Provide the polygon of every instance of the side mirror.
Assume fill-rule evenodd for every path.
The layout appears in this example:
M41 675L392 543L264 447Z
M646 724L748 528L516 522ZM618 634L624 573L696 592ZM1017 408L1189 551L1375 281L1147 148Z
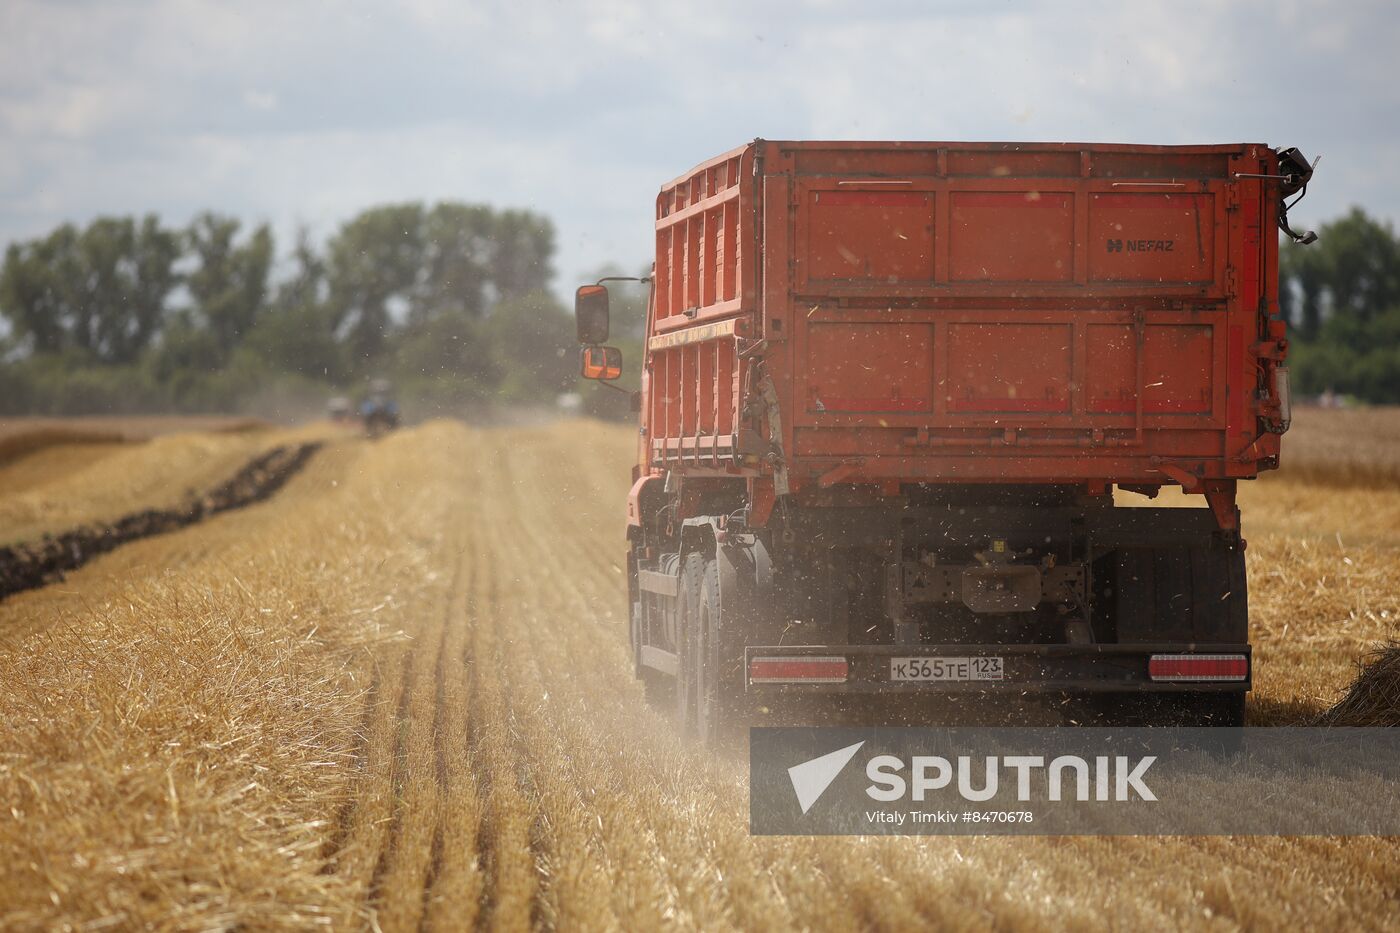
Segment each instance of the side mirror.
M576 290L575 301L575 308L577 335L578 343L585 345L602 345L609 337L609 295L606 287L601 285L583 285Z
M618 379L622 372L622 355L620 349L610 346L589 346L581 348L581 374L583 378L604 381L612 381Z

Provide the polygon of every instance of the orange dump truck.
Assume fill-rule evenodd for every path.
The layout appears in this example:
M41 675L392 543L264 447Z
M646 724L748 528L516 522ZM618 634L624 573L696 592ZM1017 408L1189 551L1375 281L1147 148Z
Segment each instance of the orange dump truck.
M1284 326L1277 314L1277 225L1289 233L1284 198L1304 189L1312 170L1299 152L1260 145L1152 146L1082 144L755 142L703 163L663 187L655 206L655 252L641 381L638 455L627 511L632 644L637 672L655 699L673 704L681 725L708 737L746 720L773 695L991 692L1069 694L1103 722L1239 723L1251 677L1243 551L1235 485L1275 466L1289 419ZM607 342L607 286L580 287L576 308L586 376L614 379L622 364ZM1152 498L1164 485L1202 496L1203 509L1120 506L1114 487Z

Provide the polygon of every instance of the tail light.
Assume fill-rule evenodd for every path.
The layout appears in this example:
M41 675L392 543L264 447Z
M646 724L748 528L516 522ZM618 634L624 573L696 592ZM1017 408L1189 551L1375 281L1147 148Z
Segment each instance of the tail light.
M1242 682L1248 678L1249 670L1248 656L1240 654L1159 654L1150 656L1148 666L1149 676L1152 681L1222 682Z
M755 657L749 661L749 683L843 683L848 679L849 667L847 659L843 657Z

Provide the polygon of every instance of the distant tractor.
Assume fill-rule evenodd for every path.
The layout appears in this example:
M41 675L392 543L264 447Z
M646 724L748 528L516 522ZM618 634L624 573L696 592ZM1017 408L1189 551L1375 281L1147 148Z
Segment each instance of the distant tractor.
M375 379L370 382L369 393L360 406L360 414L366 435L371 438L376 438L383 434L398 428L400 423L399 407L392 397L392 387L387 379Z
M1284 197L1302 192L1313 170L1299 152L1260 145L1146 146L1084 144L756 142L707 161L662 187L654 209L655 253L642 362L638 451L626 508L631 657L650 698L670 706L681 729L709 739L779 703L799 710L819 697L1044 696L1084 713L1072 721L1240 725L1252 674L1237 483L1274 468L1290 421L1284 321L1278 315L1277 226L1289 235ZM576 300L582 376L613 381L623 371L619 351L607 346L609 291L601 284L580 287ZM1151 498L1170 485L1202 498L1204 508L1122 507L1114 489Z
M353 408L350 399L343 396L331 397L327 403L327 415L330 421L336 424L347 424L352 420Z

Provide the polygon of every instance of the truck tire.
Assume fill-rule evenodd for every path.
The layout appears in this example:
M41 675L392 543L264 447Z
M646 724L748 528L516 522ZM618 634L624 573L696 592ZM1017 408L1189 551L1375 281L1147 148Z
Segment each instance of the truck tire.
M696 668L697 654L696 647L701 589L706 570L706 561L703 553L691 552L682 556L675 609L677 613L676 636L677 672L674 687L674 716L677 732L685 738L694 734L696 719L697 672Z
M743 689L740 681L742 658L737 651L732 630L732 618L727 618L720 585L720 573L717 561L712 559L705 563L699 596L695 645L696 697L696 735L702 744L710 748L730 744L739 739L743 718Z

